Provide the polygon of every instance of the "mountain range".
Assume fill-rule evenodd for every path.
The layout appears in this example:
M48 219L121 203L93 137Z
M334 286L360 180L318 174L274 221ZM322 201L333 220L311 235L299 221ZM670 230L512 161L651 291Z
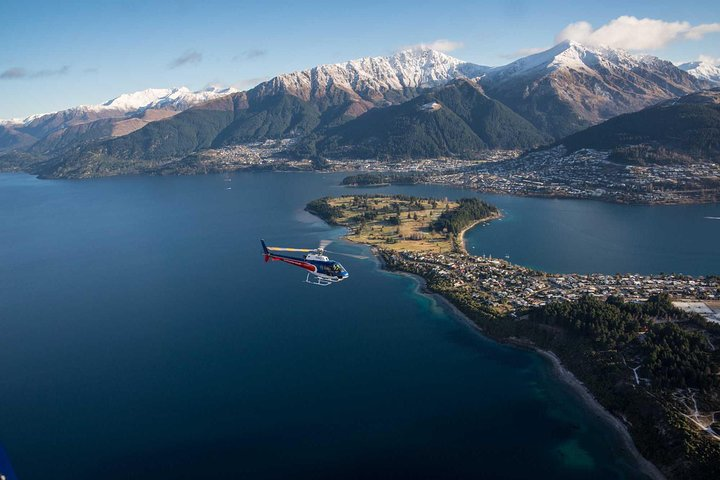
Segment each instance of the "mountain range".
M18 168L53 176L92 176L142 172L205 150L271 139L294 138L297 146L289 155L312 156L402 158L467 155L486 149L524 149L549 143L616 116L711 87L714 81L706 68L679 68L657 57L632 55L623 51L564 42L548 50L496 68L476 65L433 50L406 50L387 57L371 57L280 75L246 91L210 89L191 93L188 89L150 90L122 96L101 105L81 107L0 124L0 168Z

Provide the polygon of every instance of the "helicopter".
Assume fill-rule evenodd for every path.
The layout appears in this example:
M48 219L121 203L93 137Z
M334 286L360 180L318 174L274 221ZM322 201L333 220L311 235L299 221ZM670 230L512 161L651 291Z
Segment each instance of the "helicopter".
M271 261L280 261L303 268L308 271L305 281L307 283L320 286L327 286L344 280L348 278L349 274L340 263L328 258L325 253L330 253L349 256L355 258L365 259L366 257L335 252L326 252L325 247L332 242L328 240L320 241L320 247L313 249L273 247L268 247L263 239L261 239L262 248L265 262ZM301 252L305 254L301 258L275 253L276 252Z

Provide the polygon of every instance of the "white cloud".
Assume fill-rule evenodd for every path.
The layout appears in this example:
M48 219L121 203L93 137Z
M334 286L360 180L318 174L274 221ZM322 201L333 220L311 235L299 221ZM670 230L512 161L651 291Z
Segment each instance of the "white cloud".
M700 40L706 34L711 33L715 33L720 32L720 23L713 23L709 24L703 24L690 28L685 35L685 39L696 40Z
M720 23L713 23L694 25L684 21L668 22L662 20L646 18L639 19L633 16L621 16L594 30L590 22L582 21L569 24L555 37L556 43L567 40L571 40L590 45L601 45L633 51L652 50L661 48L674 41L683 40L701 40L705 34L720 32Z
M720 65L720 57L714 57L707 55L702 54L698 56L698 61L712 64L713 65Z
M461 48L464 46L463 42L449 40L447 39L439 39L429 43L423 43L412 45L406 46L401 49L429 49L444 52L450 52L457 49Z

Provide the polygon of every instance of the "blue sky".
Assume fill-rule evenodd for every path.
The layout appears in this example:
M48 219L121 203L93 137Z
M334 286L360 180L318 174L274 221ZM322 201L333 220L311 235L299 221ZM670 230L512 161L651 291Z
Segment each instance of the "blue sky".
M81 104L99 103L123 93L153 87L187 86L195 90L214 83L247 88L261 80L280 73L364 56L385 55L407 46L437 42L453 56L484 65L502 65L534 49L548 47L564 36L577 36L581 41L611 43L634 51L651 53L676 62L695 60L702 55L717 59L720 55L720 9L716 1L550 1L351 1L255 1L123 0L67 1L0 0L0 118L19 117Z

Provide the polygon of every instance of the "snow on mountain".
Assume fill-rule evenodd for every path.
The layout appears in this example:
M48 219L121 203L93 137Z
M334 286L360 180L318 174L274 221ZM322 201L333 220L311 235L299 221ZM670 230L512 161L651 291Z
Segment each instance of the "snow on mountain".
M720 67L707 62L697 61L695 62L690 62L679 65L678 68L685 71L694 77L703 80L717 84L720 84Z
M127 111L140 109L158 101L161 98L165 98L177 89L151 89L153 88L125 94L123 94L100 105L93 105L87 106L87 109L99 110L114 109Z
M122 117L137 114L149 109L164 109L181 111L198 104L226 95L237 92L236 88L223 88L211 87L193 92L186 87L159 89L152 88L130 93L123 94L104 103L93 105L82 105L59 111L32 115L22 119L0 120L0 124L5 125L27 126L38 121L45 121L48 117L61 115L66 120L70 118L77 119L81 122L85 116L90 120L101 118Z
M426 88L442 85L453 79L477 77L490 68L466 62L437 51L426 49L407 49L390 56L368 57L335 64L322 65L306 70L280 75L259 86L262 91L282 91L299 97L305 100L322 97L332 88L337 88L357 95L366 100L375 101L382 99L385 93L391 91L402 92L408 89Z
M101 105L90 106L87 108L100 110L107 109L115 109L124 111L141 110L151 108L170 108L178 110L183 110L197 104L225 95L237 92L239 90L232 88L224 88L210 87L206 89L193 92L186 87L169 89L149 89L122 95Z
M604 47L588 47L573 41L565 41L545 51L522 58L507 65L491 69L486 76L490 78L503 78L526 75L537 73L546 73L560 69L566 69L579 71L584 70L593 70L599 67L613 68L632 69L645 64L650 65L656 62L664 62L656 57L648 56L635 56L623 50Z

